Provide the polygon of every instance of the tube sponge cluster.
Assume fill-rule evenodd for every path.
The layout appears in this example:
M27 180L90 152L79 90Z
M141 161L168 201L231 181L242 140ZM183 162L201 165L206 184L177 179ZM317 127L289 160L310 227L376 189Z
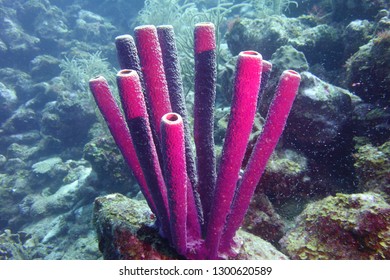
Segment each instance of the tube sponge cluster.
M117 73L117 82L123 114L116 102L105 79L101 76L90 79L90 89L116 143L132 171L149 206L157 218L156 223L160 233L177 252L188 259L225 259L234 256L235 234L243 220L256 186L259 182L266 165L282 133L300 83L300 74L290 70L283 72L268 113L263 131L258 140L241 179L239 175L254 120L263 78L272 70L270 63L262 60L261 55L254 51L244 51L239 54L236 68L233 97L228 125L220 161L217 168L214 143L214 113L216 86L216 52L215 29L213 23L200 23L195 26L194 35L195 72L194 129L192 134L188 120L174 33L172 26L140 26L135 28L133 36L123 35L116 38L118 60L122 69Z

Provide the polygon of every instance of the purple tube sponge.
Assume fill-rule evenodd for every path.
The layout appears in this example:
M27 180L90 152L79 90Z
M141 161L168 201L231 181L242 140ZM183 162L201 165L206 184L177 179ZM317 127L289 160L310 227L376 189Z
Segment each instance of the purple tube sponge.
M183 121L185 142L185 153L188 181L189 187L187 188L188 224L189 234L191 239L199 239L201 235L200 221L202 220L202 215L199 194L195 189L197 181L197 175L196 171L195 158L192 147L191 133L188 121L188 117L183 90L179 60L176 45L173 27L169 25L157 26L157 31L163 58L163 62L169 93L172 111L180 115Z
M269 80L272 70L272 63L268 61L264 60L263 61L262 68L262 72L261 81L260 90L257 103L257 107L258 111L261 103L262 103L263 95Z
M188 128L188 117L183 90L183 86L182 81L179 60L176 44L174 31L172 25L164 25L160 26L157 26L157 32L162 54L163 60L164 69L166 76L167 83L172 110L174 112L180 115L183 119L183 123L187 123L187 130Z
M122 105L137 155L151 195L156 207L156 215L161 223L164 236L170 239L168 204L167 192L155 145L154 146L153 138L140 81L136 71L124 69L117 73L117 83Z
M117 54L117 58L121 69L128 69L135 70L137 73L141 82L142 87L145 95L145 87L143 78L143 74L137 49L136 44L134 38L130 35L126 34L115 37L115 42ZM147 102L147 98L145 101L148 109L148 113L150 116L150 107Z
M188 176L193 186L195 186L197 178L196 174L195 161L194 155L192 149L189 124L188 123L188 115L186 107L180 68L179 59L178 57L173 27L169 25L162 26L158 26L157 31L163 58L163 63L166 76L172 111L180 115L183 120L185 134L187 170Z
M136 43L142 69L145 86L147 103L150 107L152 131L157 134L159 140L161 139L160 135L160 124L162 116L172 111L170 103L168 88L163 64L163 60L156 27L151 25L143 25L135 28L134 33L135 32Z
M196 147L198 178L198 185L197 189L199 192L203 211L204 223L204 227L206 228L213 198L216 179L216 161L214 145L214 112L216 92L216 52L215 29L213 23L200 23L195 26L194 34L195 46L194 44L195 70L195 89L194 112L194 138Z
M220 240L226 222L226 218L230 210L231 203L234 195L241 165L244 157L248 141L252 128L257 105L257 99L260 88L262 65L262 58L259 53L252 51L246 51L239 54L236 69L235 83L230 115L219 168L211 214L207 230L206 241L206 245L210 253L210 258L214 259L218 258L218 252Z
M141 79L140 73L142 73L140 62L140 60L138 56L138 52L136 46L135 40L134 39L131 35L125 34L126 35L121 35L116 37L115 39L115 43L117 52L118 63L119 63L121 69L131 69L137 71L137 72Z

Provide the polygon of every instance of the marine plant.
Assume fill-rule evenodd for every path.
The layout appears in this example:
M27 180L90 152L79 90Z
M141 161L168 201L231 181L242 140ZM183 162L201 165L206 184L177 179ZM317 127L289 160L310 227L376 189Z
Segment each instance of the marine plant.
M186 0L182 1L178 0L145 0L144 8L140 11L136 20L137 24L145 24L147 23L157 25L168 24L172 25L175 29L178 34L182 28L186 28L186 24L189 24L188 19L193 18L191 17L199 11L193 1Z
M291 70L284 71L281 77L268 113L263 130L257 141L241 179L239 175L254 120L264 64L260 54L253 51L240 52L237 63L233 97L227 131L218 170L215 153L214 138L214 109L216 86L216 41L215 26L211 23L201 23L195 25L194 36L195 83L194 118L194 137L196 157L192 150L192 139L185 102L173 27L148 25L135 27L135 39L129 35L117 36L116 43L119 62L122 68L117 75L117 82L123 113L119 108L104 77L99 76L90 80L90 89L115 141L135 176L148 205L157 218L156 225L160 233L178 253L189 259L221 259L233 257L237 254L234 249L239 245L233 237L243 220L256 186L283 130L300 82L299 74Z
M254 9L258 15L267 15L274 14L279 15L284 13L288 9L290 5L294 5L298 8L298 3L297 1L285 0L250 0L251 3Z
M288 9L290 5L298 5L297 1L285 0L247 0L240 3L234 3L228 0L220 0L216 1L216 5L212 7L203 8L196 4L199 1L183 0L184 1L176 0L146 0L144 7L139 13L135 23L139 25L146 24L161 25L168 24L174 26L181 64L184 88L187 94L193 88L194 74L193 56L192 49L193 44L192 35L192 26L198 22L212 22L216 27L217 57L220 58L221 51L221 43L224 39L221 35L221 29L229 18L237 11L242 8L247 7L254 9L257 17L273 14L281 14ZM217 73L219 70L220 59L217 59Z
M111 86L115 85L115 76L112 71L112 68L108 62L101 55L101 51L98 51L94 53L81 53L70 58L66 56L61 60L59 66L62 70L60 75L64 80L64 84L71 86L70 90L76 92L78 97L83 98L88 101L91 97L88 93L88 89L87 82L91 76L102 75L106 76L108 81ZM106 129L106 126L104 126L104 121L101 115L97 114L98 121L103 124L102 128ZM114 93L116 100L120 100L116 90ZM96 106L93 107L96 112L98 111Z
M60 75L64 78L67 84L71 85L73 90L77 90L86 95L88 91L88 87L86 85L91 76L102 75L106 76L112 82L115 78L111 70L110 64L101 55L101 51L98 51L94 53L89 53L77 55L73 56L70 58L66 56L61 60L59 66L62 70Z

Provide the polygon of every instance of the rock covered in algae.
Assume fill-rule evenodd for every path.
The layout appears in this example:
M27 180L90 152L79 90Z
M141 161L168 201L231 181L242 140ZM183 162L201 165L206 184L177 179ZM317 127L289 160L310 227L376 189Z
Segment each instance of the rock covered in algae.
M369 192L357 194L338 194L310 204L306 208L298 217L296 225L281 239L280 243L282 247L292 259L390 259L390 206L380 194Z
M130 260L141 259L152 259L156 260L163 259L183 259L169 245L166 240L160 237L158 230L154 225L155 217L152 213L144 200L136 200L128 198L120 194L112 194L103 197L99 197L95 200L94 207L94 222L97 232L99 244L99 248L105 259L126 259ZM243 243L239 252L235 259L287 259L287 257L270 244L262 239L244 231L239 231L237 236Z
M334 67L333 63L341 61L343 51L343 47L340 47L341 36L341 32L331 25L321 24L314 26L303 19L272 15L254 19L238 19L234 22L226 35L226 39L229 49L233 55L237 55L240 51L249 49L261 52L264 59L269 59L276 50L283 46L290 45L299 51L303 52L307 59L309 64L313 65L317 63L321 63L327 68ZM330 53L329 50L335 50Z
M158 231L152 226L155 220L154 216L144 201L130 199L120 194L112 194L102 197L96 198L94 205L94 222L97 232L99 244L99 248L105 259L131 259L135 260L146 259L152 259L156 260L163 259L175 259L179 257L175 252L166 245L163 240L159 238Z
M378 30L373 39L364 45L360 46L359 50L352 55L346 62L346 77L345 81L348 88L353 91L366 102L371 103L377 103L385 105L389 105L389 101L390 75L388 70L390 66L390 18L387 15L378 22Z
M368 0L351 0L347 1L343 0L331 0L333 10L332 15L333 20L337 22L338 21L349 20L347 19L354 18L370 19L374 18L377 13L380 9L388 9L389 5L388 1L384 0L374 0L376 1Z
M276 212L268 198L263 192L255 193L251 201L251 204L249 208L245 218L243 222L243 227L245 230L270 242L275 245L284 234L285 232L285 224L277 212Z
M330 84L322 80L309 72L300 73L302 77L299 92L294 103L294 106L289 117L289 124L286 128L286 133L288 137L293 139L302 146L315 146L316 148L329 149L329 145L338 140L338 135L340 135L351 120L353 104L360 100L348 91L342 88Z
M106 192L111 193L115 192L122 193L126 193L128 192L132 195L136 195L140 188L136 184L134 178L129 171L128 167L124 161L122 156L114 141L111 137L106 137L101 132L105 130L98 124L93 126L90 132L94 133L93 139L88 142L84 147L84 158L89 161L93 169L96 173L98 179L94 187L100 190L104 190L108 186L111 188Z
M390 195L390 140L378 147L368 144L362 146L358 148L357 152L354 154L355 162L354 166L358 176L359 182L359 187L365 191L369 190L374 191L382 191L389 195Z
M13 233L7 228L4 232L0 232L0 260L18 260L29 259L29 253L27 247L24 243L28 240L31 236L23 232L19 233Z

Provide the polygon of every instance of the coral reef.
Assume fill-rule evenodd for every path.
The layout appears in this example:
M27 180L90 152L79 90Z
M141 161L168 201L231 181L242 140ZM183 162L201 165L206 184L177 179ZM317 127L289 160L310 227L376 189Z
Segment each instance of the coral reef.
M186 107L190 113L194 110L194 95L193 24L200 21L214 21L216 31L217 75L214 132L216 161L220 160L228 124L238 52L251 49L259 52L273 64L267 85L261 89L261 105L258 109L239 175L241 179L255 144L264 126L267 111L280 75L284 69L293 69L302 75L302 85L292 109L291 117L257 187L238 236L244 241L241 250L247 250L235 258L272 259L274 254L287 259L277 249L281 249L292 258L300 258L292 245L294 236L285 231L299 232L303 222L302 217L315 216L327 221L344 212L367 224L354 226L358 231L344 226L341 237L331 239L339 251L338 256L327 250L324 254L313 247L314 240L322 240L316 248L321 249L329 228L318 226L304 234L311 242L305 258L389 258L385 246L377 246L388 234L375 227L380 221L375 205L379 205L383 220L387 222L389 197L389 76L389 1L379 0L306 0L302 1L244 0L183 1L93 0L1 0L0 8L0 259L86 259L119 258L115 253L102 256L97 243L96 230L91 222L94 199L105 200L107 194L117 192L140 200L144 199L139 186L111 136L88 91L88 79L95 75L106 75L110 86L114 85L114 69L118 67L113 41L116 35L126 33L138 24L170 24L175 26L179 61L181 66ZM131 258L142 259L161 255L160 248L165 253L172 244L161 238L156 228L149 226L153 218L146 225L134 224L134 230L142 227L144 240L157 241L147 244L154 253L132 252ZM315 210L313 215L304 212L296 225L296 219L309 203L326 199L340 202L332 205L334 211ZM366 206L353 208L346 200L360 201L367 197ZM121 242L128 248L128 232L123 231ZM264 248L259 254L250 254L250 248ZM187 115L188 127L194 124L192 113ZM150 213L143 200L136 204ZM258 236L272 243L277 250L261 240ZM115 251L114 243L106 246Z

